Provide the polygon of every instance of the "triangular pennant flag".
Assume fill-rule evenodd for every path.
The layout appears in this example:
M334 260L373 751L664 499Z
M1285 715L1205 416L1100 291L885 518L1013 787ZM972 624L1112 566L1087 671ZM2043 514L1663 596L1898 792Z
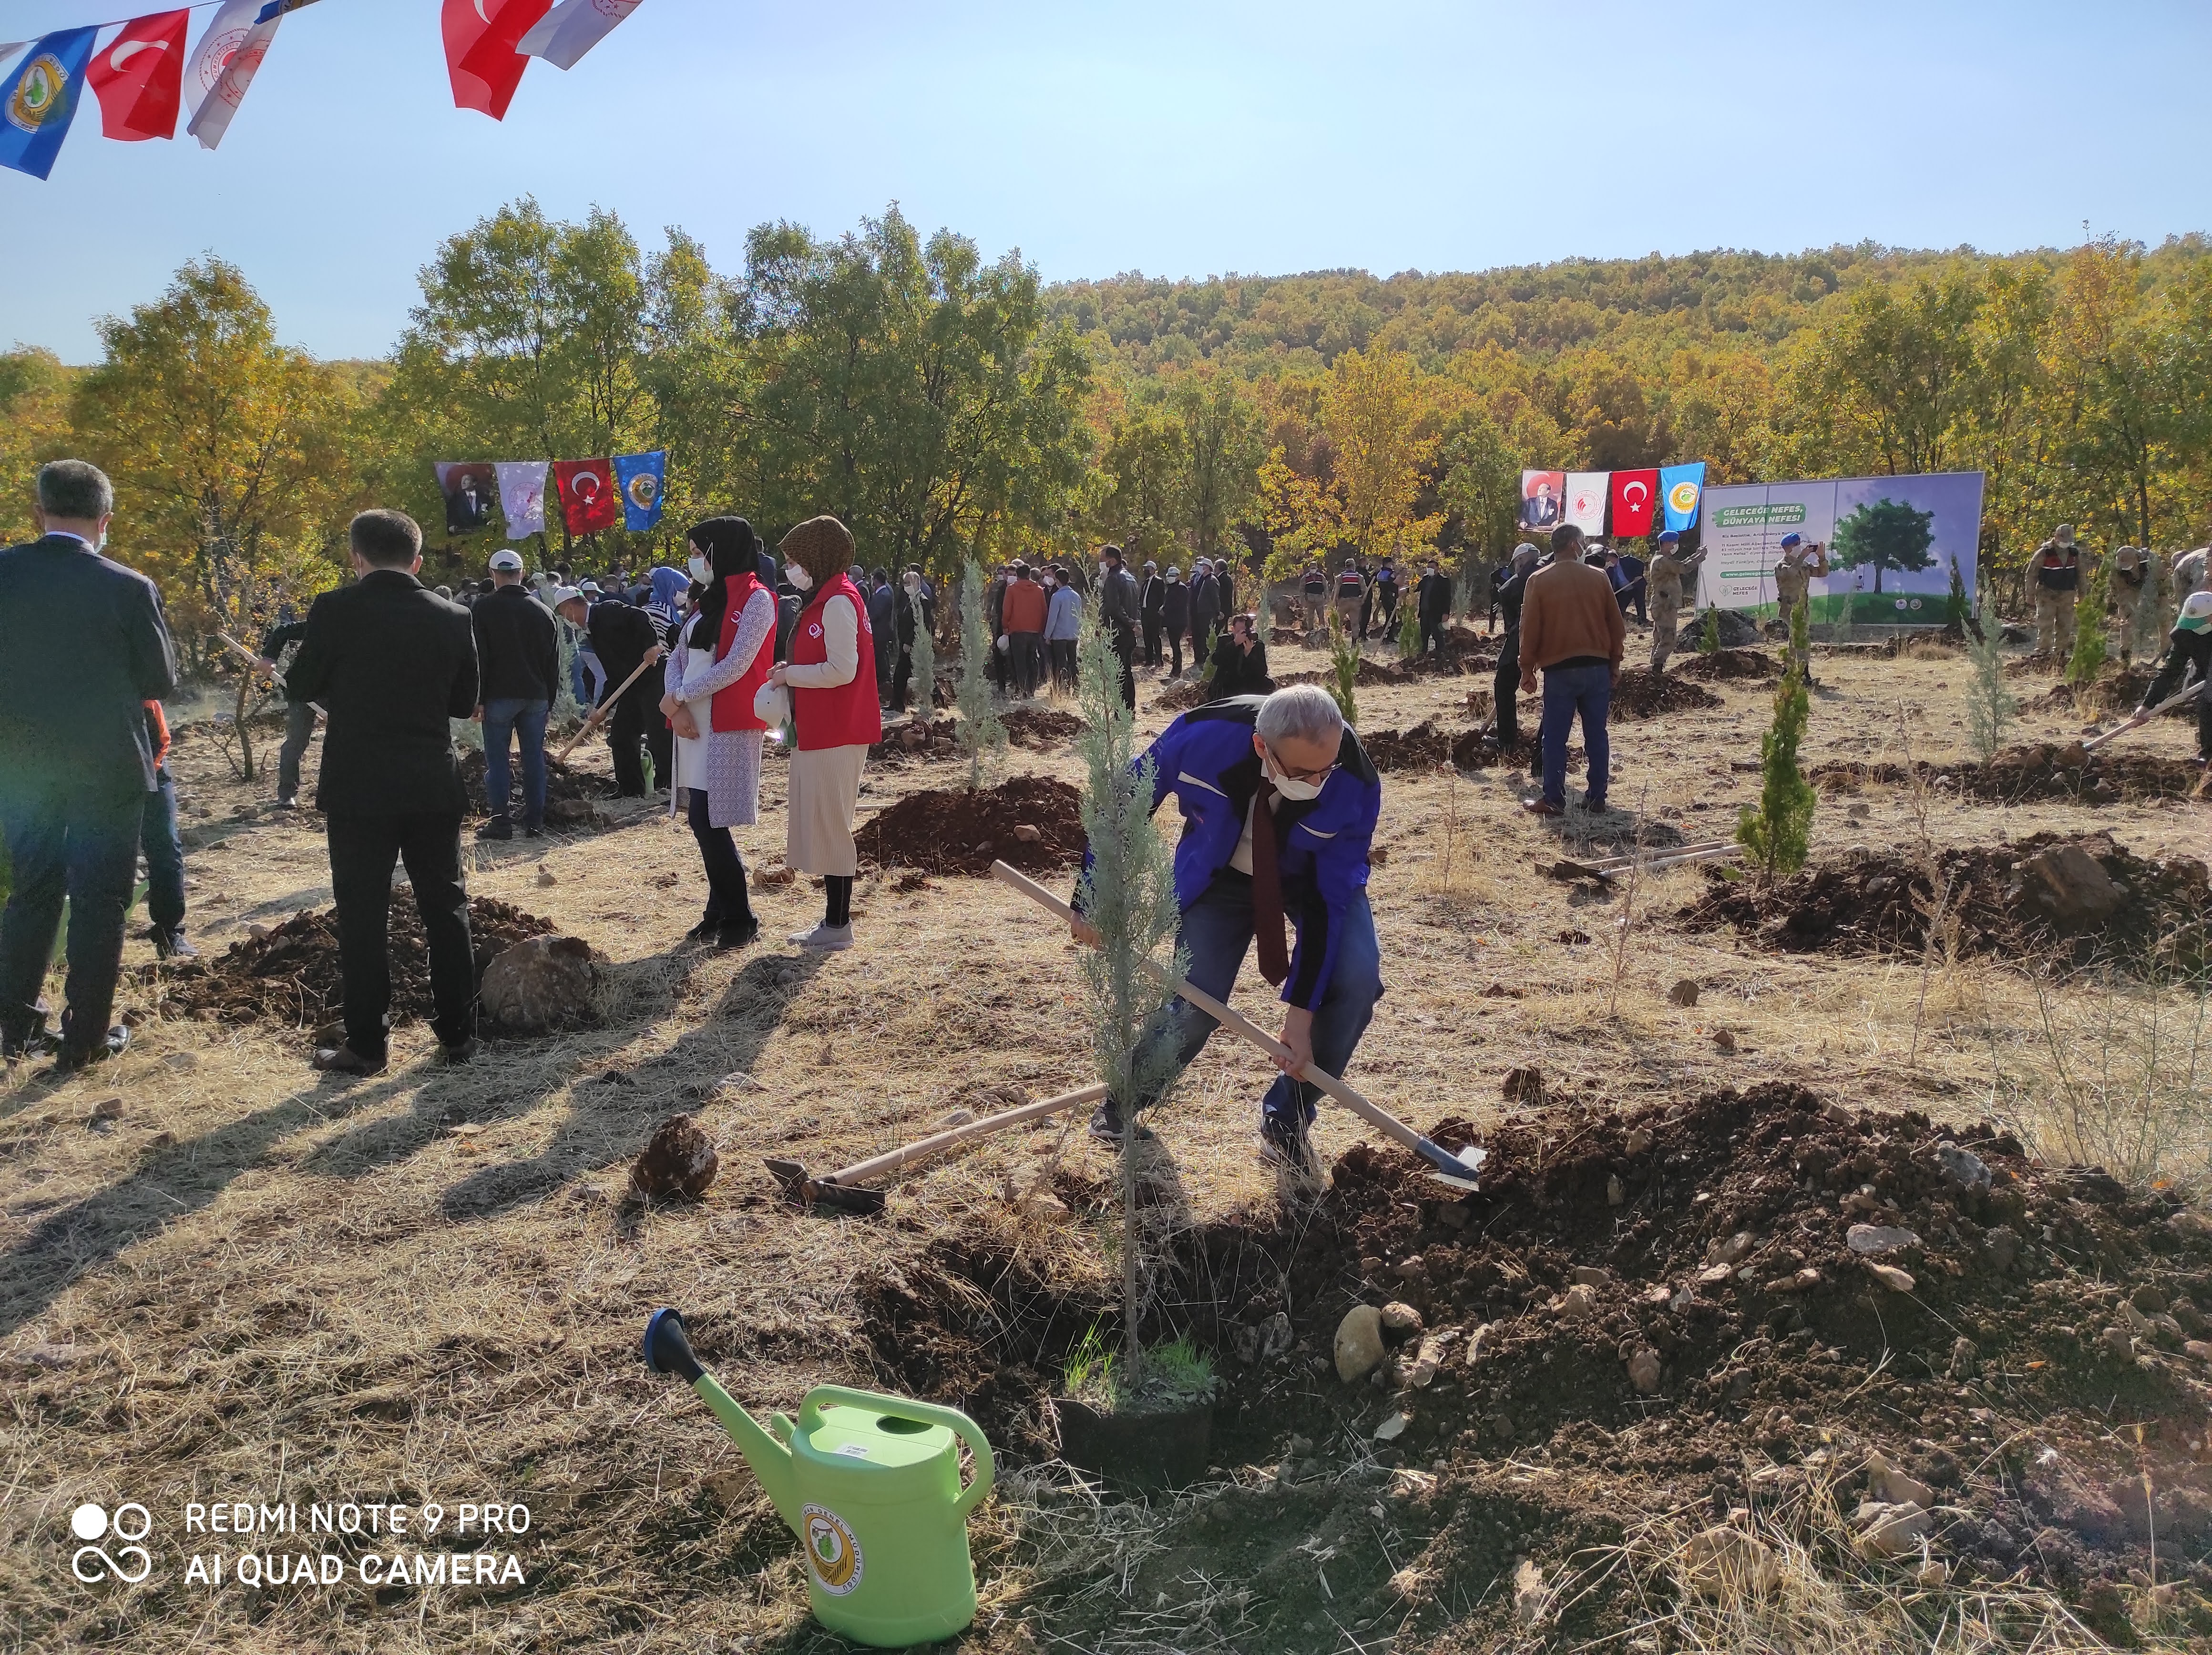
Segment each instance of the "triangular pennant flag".
M101 103L104 136L112 140L132 141L173 137L180 109L183 71L186 54L189 9L182 9L136 19L124 25L118 35L94 55L87 76Z
M33 43L4 88L4 103L0 103L0 164L43 179L48 177L81 101L87 65L99 29L83 27L50 33Z
M522 36L518 49L526 55L539 57L565 70L569 69L635 9L640 0L562 0Z
M195 52L191 77L198 98L187 130L207 149L216 149L272 43L282 20L282 12L261 21L267 9L264 0L226 0Z
M502 120L529 59L516 52L517 42L544 14L551 0L444 0L441 25L456 108L475 109Z

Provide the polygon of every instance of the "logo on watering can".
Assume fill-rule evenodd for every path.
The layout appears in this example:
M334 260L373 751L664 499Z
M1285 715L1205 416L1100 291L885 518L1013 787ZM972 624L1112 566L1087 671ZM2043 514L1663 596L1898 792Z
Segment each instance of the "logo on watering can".
M804 1531L812 1571L822 1589L834 1596L847 1596L861 1584L864 1565L861 1549L851 1530L839 1515L819 1505L809 1504L804 1507Z

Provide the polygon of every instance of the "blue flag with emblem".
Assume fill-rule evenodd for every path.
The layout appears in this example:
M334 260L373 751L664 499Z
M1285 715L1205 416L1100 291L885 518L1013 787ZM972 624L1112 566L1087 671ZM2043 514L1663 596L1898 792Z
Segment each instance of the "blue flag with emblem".
M0 105L0 164L43 179L47 179L85 91L85 76L98 28L82 27L49 33L33 44L6 84L4 105Z
M624 507L626 529L634 531L648 530L657 527L661 515L666 460L665 449L639 454L616 457L614 463L617 483Z
M1660 491L1666 528L1678 532L1686 531L1696 524L1701 506L1705 469L1704 461L1661 468L1660 472Z

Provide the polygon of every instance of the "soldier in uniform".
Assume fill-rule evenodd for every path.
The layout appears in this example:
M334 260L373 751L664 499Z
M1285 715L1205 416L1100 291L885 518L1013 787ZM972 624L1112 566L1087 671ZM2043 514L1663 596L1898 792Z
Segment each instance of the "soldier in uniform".
M1783 555L1773 573L1778 594L1779 619L1794 637L1794 617L1799 608L1808 604L1810 579L1826 576L1829 567L1824 546L1817 543L1808 544L1798 533L1791 532L1780 542ZM1785 646L1790 659L1803 670L1809 683L1809 656L1796 656L1794 644Z
M1679 532L1668 529L1658 536L1656 553L1644 572L1652 629L1650 670L1655 673L1663 671L1676 645L1680 614L1687 601L1693 606L1693 591L1690 585L1704 551L1685 555L1679 554Z
M2072 524L2062 524L2038 550L2032 565L2036 625L2036 654L2042 656L2063 656L2071 651L2074 634L2074 611L2080 579L2079 552Z
M2118 621L2119 659L2126 666L2139 656L2148 659L2157 654L2165 629L2165 572L2160 560L2150 551L2123 545L2116 554L2108 606Z

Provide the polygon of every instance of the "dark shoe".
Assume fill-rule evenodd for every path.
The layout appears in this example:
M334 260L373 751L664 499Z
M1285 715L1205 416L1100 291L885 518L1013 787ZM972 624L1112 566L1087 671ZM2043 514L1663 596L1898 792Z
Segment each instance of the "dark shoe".
M477 830L475 837L479 840L508 840L514 837L513 828L508 820L503 817L494 817Z
M39 1025L22 1035L0 1032L0 1059L11 1062L54 1055L60 1048L59 1036L42 1021Z
M1124 1127L1119 1106L1110 1100L1097 1106L1090 1121L1089 1132L1093 1138L1118 1144L1123 1141ZM1140 1123L1136 1126L1136 1137L1140 1142L1152 1141L1155 1135Z
M312 1067L321 1072L358 1077L370 1076L383 1072L387 1062L382 1056L372 1060L355 1052L349 1046L342 1045L334 1048L323 1048L316 1051L312 1060Z
M441 1042L438 1051L439 1060L446 1064L455 1065L465 1064L479 1053L482 1043L472 1034L455 1042Z
M684 934L684 940L702 942L709 940L716 937L721 930L721 923L719 915L710 912Z
M1318 1158L1312 1145L1309 1131L1301 1124L1272 1114L1264 1114L1261 1129L1261 1158L1266 1162L1309 1174L1319 1173Z
M290 795L279 794L273 807L279 811L292 811L299 809L295 797Z
M757 917L749 913L730 924L719 926L714 935L714 945L719 950L731 950L743 948L751 943L759 935L761 927Z
M1535 816L1549 818L1562 816L1565 813L1565 806L1538 797L1522 801L1522 809Z
M64 1039L57 1048L52 1072L57 1076L65 1076L120 1055L129 1045L130 1031L125 1026L117 1025L108 1029L104 1039L88 1046L78 1045L74 1040Z
M1583 808L1588 814L1600 814L1605 812L1608 807L1607 798L1602 796L1590 796L1586 794L1583 801Z
M525 823L522 828L522 837L527 840L535 840L544 837L543 823Z

